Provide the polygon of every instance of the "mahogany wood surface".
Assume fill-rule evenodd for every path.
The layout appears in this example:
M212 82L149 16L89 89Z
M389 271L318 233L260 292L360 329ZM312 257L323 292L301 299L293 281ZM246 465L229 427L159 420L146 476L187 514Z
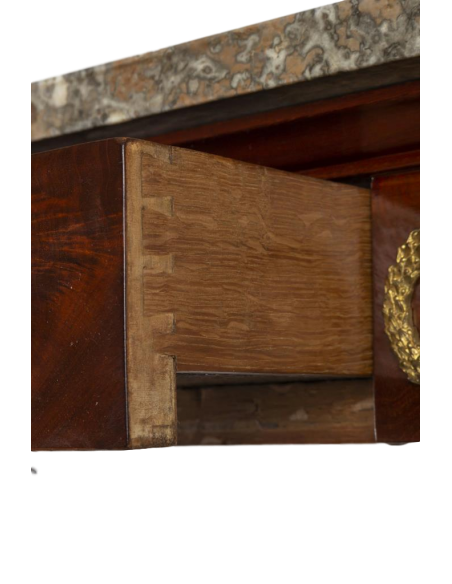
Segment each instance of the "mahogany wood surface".
M123 197L121 145L114 141L104 141L32 156L32 377L31 400L33 449L83 449L125 448L127 444L126 390L124 348Z
M219 123L156 137L152 140L161 143L172 144L270 167L296 171L308 176L328 179L377 172L388 169L413 166L419 163L419 148L420 138L419 123L420 87L418 81L339 97L247 117L225 123Z
M372 194L373 242L374 321L374 374L376 418L376 433L378 442L400 443L420 441L420 386L410 382L400 367L384 330L384 323L382 310L384 294L384 286L389 266L395 264L398 248L405 243L410 232L420 227L420 172L394 174L380 177L373 182ZM414 320L419 323L420 296L418 291L414 297Z

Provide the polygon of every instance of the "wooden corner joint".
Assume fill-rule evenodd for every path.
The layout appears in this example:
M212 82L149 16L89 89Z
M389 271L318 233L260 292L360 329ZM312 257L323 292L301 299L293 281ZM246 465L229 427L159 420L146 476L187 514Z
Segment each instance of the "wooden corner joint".
M164 218L170 218L173 214L173 198L168 196L147 196L142 187L142 148L133 142L128 142L125 146L127 172L126 177L125 249L126 277L126 341L128 424L128 441L129 449L170 446L177 444L176 369L176 356L161 354L155 349L155 340L160 336L173 334L175 330L175 316L174 312L152 313L146 310L145 295L145 281L148 276L158 280L166 278L174 271L174 255L169 252L161 253L145 248L144 241L144 225L146 216L155 214Z

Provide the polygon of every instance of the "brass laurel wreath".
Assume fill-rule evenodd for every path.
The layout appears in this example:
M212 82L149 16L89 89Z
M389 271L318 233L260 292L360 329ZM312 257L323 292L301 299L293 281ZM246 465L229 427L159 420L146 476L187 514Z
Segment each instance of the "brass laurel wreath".
M398 359L400 367L407 374L409 381L420 384L420 340L419 333L413 322L412 307L411 303L415 286L420 277L420 229L411 232L405 244L398 249L396 264L390 267L385 285L385 297L383 307L385 330L389 338L392 348Z

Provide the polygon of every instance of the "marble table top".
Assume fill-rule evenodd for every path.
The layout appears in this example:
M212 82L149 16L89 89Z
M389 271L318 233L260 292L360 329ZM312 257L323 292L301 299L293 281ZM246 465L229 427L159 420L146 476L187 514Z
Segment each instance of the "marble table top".
M143 117L242 95L366 68L420 56L420 0L346 0L341 2L214 36L38 82L32 84L32 141L128 121Z

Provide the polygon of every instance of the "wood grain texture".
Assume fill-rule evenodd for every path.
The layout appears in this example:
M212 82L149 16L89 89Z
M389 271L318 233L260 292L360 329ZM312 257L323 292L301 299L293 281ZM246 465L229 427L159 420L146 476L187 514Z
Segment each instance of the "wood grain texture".
M345 380L276 384L215 387L204 387L178 390L178 445L254 444L300 444L371 443L375 441L374 430L374 405L372 379Z
M134 448L143 448L153 446L168 446L177 443L176 378L175 357L163 354L154 347L160 334L170 334L173 328L174 315L170 314L161 314L151 315L144 310L145 303L144 276L145 270L156 274L167 273L171 268L171 262L166 262L166 258L154 258L146 256L144 252L144 232L142 215L145 204L142 180L142 144L136 141L129 141L126 146L126 264L127 316L126 321L127 357L128 407L130 445ZM156 159L158 164L158 151L156 151ZM163 205L158 210L164 212Z
M34 156L32 162L33 211L32 290L32 428L34 449L80 449L137 448L175 444L177 436L176 372L199 373L322 376L369 376L372 369L370 281L370 196L367 190L307 178L190 151L133 140L119 139L79 146Z
M305 176L309 176L329 180L342 180L348 184L354 184L359 177L363 178L367 178L370 184L373 177L385 172L397 170L410 171L419 168L420 162L420 149L414 149L385 155L360 158L350 161L311 169L303 171L296 171Z
M177 358L177 371L277 373L365 376L372 372L372 334L370 262L370 198L367 190L307 178L193 152L141 142L128 142L127 148L135 156L142 151L142 171L141 197L142 223L136 229L142 229L144 280L143 310L145 317L155 321L159 332L152 342L154 354Z
M395 264L398 248L405 243L408 236L412 230L419 228L420 222L420 172L412 172L379 177L374 181L372 189L373 243L374 318L374 373L377 441L381 442L398 443L420 441L420 386L411 383L401 369L385 332L382 309L384 296L384 286L389 266ZM414 306L415 322L419 322L419 290L414 297Z
M123 200L121 144L112 140L32 156L32 324L31 440L33 449L86 449L125 448L127 444L126 394L124 352Z
M418 81L325 100L238 119L234 122L211 125L158 137L154 141L228 157L269 167L300 172L305 175L331 179L395 168L412 163L406 160L406 153L419 150L420 138L420 86Z
M133 229L135 197L126 195L134 185L133 163L130 165L127 182L124 155L126 140L118 139L88 144L32 156L32 449L120 449L170 445L176 442L175 384L165 385L165 399L173 399L172 416L169 422L162 394L151 390L158 386L158 375L164 375L166 358L157 359L149 348L152 338L147 329L145 317L136 327L132 310L126 316L125 303L132 303L141 290L133 285L138 272L140 284L142 271L141 258L134 255L137 243L132 236L141 232ZM141 364L137 356L145 355L146 362ZM141 225L141 208L137 218Z

